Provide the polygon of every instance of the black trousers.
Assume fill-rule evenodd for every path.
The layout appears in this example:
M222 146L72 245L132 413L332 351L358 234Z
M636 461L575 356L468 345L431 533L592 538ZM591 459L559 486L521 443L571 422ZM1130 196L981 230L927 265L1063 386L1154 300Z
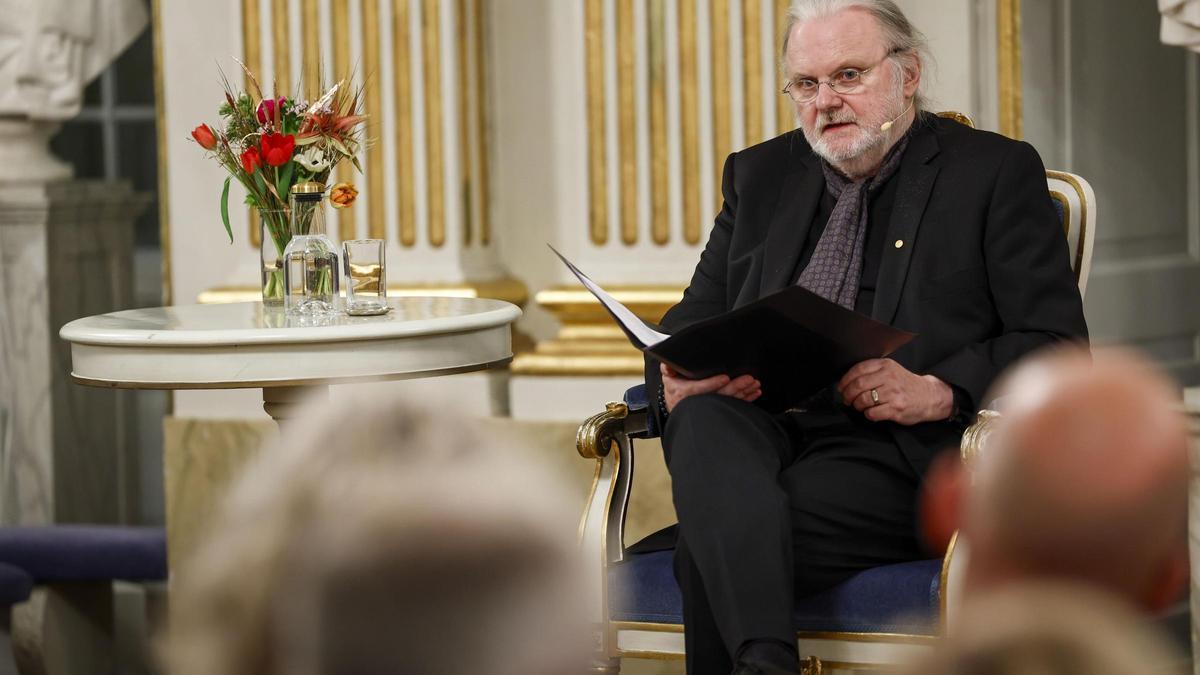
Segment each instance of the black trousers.
M920 558L924 555L916 534L915 507L920 477L886 430L853 412L831 407L827 412L770 414L753 405L727 396L712 394L684 398L670 414L662 437L679 524L674 571L682 592L688 674L729 674L738 648L751 639L773 639L794 645L791 617L795 598L826 589L867 568Z

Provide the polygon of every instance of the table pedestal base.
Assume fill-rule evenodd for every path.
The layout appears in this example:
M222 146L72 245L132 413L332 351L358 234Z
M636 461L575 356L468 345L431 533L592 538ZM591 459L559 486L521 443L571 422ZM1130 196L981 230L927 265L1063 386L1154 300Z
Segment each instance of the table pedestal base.
M329 385L308 385L301 386L263 387L263 409L282 429L284 421L293 419L308 400L318 396L328 398Z

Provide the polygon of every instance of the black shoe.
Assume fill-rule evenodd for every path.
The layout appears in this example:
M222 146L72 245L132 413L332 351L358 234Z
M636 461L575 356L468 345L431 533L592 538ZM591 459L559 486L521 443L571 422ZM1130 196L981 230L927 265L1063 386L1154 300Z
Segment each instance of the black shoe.
M755 640L745 644L739 649L732 675L796 675L799 671L799 661L796 651L788 646L775 640Z

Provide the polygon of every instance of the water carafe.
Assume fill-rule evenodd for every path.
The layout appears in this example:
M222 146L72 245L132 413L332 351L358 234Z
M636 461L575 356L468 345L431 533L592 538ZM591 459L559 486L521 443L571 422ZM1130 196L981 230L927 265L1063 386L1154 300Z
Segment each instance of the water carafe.
M308 182L292 186L290 197L291 227L292 237L284 252L284 305L288 314L317 315L331 314L338 310L340 274L338 252L326 234L324 201L325 185L315 182Z

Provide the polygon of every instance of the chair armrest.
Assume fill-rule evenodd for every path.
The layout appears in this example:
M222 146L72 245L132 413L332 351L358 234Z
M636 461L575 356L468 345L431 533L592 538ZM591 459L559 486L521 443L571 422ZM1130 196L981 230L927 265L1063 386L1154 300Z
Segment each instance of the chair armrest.
M975 422L964 431L960 444L961 457L964 463L970 467L985 450L989 438L998 423L1001 414L994 410L985 409L979 411Z
M623 399L631 415L637 414L641 416L636 419L645 421L637 425L627 425L626 431L631 438L657 438L660 434L655 417L652 413L650 406L648 393L645 384L639 384L628 389L624 394Z

